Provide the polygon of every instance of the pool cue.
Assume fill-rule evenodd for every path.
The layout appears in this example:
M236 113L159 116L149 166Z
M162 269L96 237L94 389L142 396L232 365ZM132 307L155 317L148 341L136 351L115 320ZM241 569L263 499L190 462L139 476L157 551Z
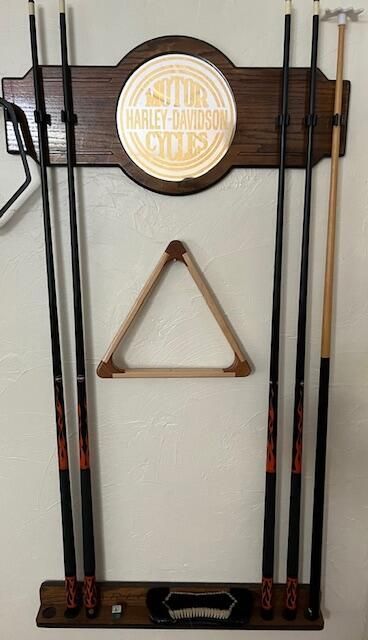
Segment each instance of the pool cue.
M60 0L60 25L64 106L62 117L65 124L70 222L73 287L76 359L79 435L80 459L80 476L82 517L84 580L83 599L87 617L92 618L96 617L98 606L98 598L95 573L95 550L92 495L87 406L83 317L79 252L77 213L74 172L75 162L75 127L76 119L73 109L72 80L68 59L68 51L65 6L65 0Z
M67 434L65 417L64 390L62 372L59 325L54 262L47 169L48 147L48 119L44 99L42 71L39 64L37 38L37 32L34 0L28 0L29 18L33 71L33 79L35 99L35 118L37 125L39 148L39 156L42 196L45 243L50 326L51 335L55 409L56 417L58 462L62 520L64 567L65 575L66 610L64 615L69 618L77 615L79 609L77 589L75 545L68 455Z
M285 206L285 184L287 129L289 124L288 102L289 94L289 75L291 24L292 5L291 1L285 1L285 10L282 101L281 115L279 119L280 135L280 149L276 230L274 269L271 345L267 439L265 500L261 600L261 614L264 619L271 619L273 615L273 589L275 534L276 497L276 467L278 407L279 365L280 326L283 243L284 212Z
M295 382L292 454L288 538L287 563L287 580L285 592L285 601L284 618L291 620L297 616L298 594L300 535L301 492L302 484L302 457L304 418L304 394L307 314L309 258L310 228L312 201L313 154L314 146L314 133L317 122L317 117L315 112L316 100L317 66L318 52L320 4L318 0L314 0L313 5L312 51L311 56L309 94L309 109L306 121L308 133L306 172L305 185L301 263L299 297L299 305Z
M339 9L335 11L326 11L325 20L336 17L338 21L338 43L337 66L332 143L332 151L329 204L327 240L323 312L318 412L314 496L311 557L311 567L308 608L306 614L309 619L314 620L318 618L320 614L323 533L326 465L328 417L331 346L331 332L332 328L336 225L339 173L339 161L342 125L343 79L345 44L345 35L347 19L356 21L363 10L348 9L348 10Z

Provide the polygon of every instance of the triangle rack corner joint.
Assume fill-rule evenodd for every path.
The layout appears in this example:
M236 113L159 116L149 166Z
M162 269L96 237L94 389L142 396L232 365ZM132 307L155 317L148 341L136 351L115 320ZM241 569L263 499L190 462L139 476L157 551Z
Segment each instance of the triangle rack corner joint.
M203 277L194 262L188 250L181 241L174 240L169 244L151 275L144 286L126 319L121 326L104 357L97 368L97 373L100 378L192 378L245 377L251 373L251 368L243 351L228 322ZM180 260L187 268L224 336L234 353L234 360L230 367L224 368L137 368L119 368L114 361L114 354L122 343L128 331L153 291L165 267L170 263Z

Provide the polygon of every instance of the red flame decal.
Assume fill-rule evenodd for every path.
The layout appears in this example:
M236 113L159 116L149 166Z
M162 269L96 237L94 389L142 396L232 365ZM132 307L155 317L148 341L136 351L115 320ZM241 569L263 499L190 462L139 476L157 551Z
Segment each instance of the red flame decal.
M66 437L65 426L65 418L63 405L60 399L60 394L59 389L57 384L55 385L56 401L56 410L57 432L57 440L58 456L59 470L64 471L68 469L68 458Z
M90 577L86 576L84 580L84 604L87 609L95 609L97 605L97 593L95 577L93 576Z
M86 414L86 406L84 412L84 416L82 416L82 412L80 404L78 404L79 431L80 457L80 469L85 470L89 469L90 467L89 444L88 433L84 427L83 422L85 418Z
M273 582L273 578L263 578L262 581L261 599L261 603L262 609L267 610L272 610L272 600Z
M270 395L269 404L268 427L267 457L266 465L266 469L267 473L276 473L276 457L275 453L274 432L275 417L274 400L274 393L271 388Z
M67 604L67 608L77 608L78 604L77 593L77 582L76 577L67 577L65 580L66 600Z
M297 429L297 438L295 444L293 466L293 473L297 474L301 474L302 470L302 460L303 438L303 420L304 416L303 407L303 391L301 390L297 411L298 418Z
M295 611L297 607L298 579L287 578L286 599L286 609Z

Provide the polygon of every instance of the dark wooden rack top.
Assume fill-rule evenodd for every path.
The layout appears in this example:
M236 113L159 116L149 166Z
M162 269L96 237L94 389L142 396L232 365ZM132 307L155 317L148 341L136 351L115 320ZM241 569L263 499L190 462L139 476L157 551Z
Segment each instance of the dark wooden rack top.
M181 623L177 623L170 625L158 625L151 621L146 604L146 597L149 589L155 587L168 587L193 592L226 590L233 587L245 587L253 591L254 603L253 613L248 624L235 629L248 630L319 631L324 628L324 622L322 616L317 620L312 622L305 618L304 613L308 599L308 585L300 585L299 596L299 610L295 620L289 621L282 616L284 603L285 585L275 585L274 595L275 609L274 620L266 621L260 617L260 584L248 584L162 583L106 582L98 584L101 601L101 606L97 617L91 620L86 617L83 609L75 619L68 619L64 616L65 602L64 583L50 581L42 584L40 590L41 604L37 619L37 626L49 628L122 628L189 629L202 629L209 628L214 631L235 628L222 623L217 626L212 625L207 627L193 623L189 626ZM122 605L123 613L120 619L112 619L112 605Z
M234 167L272 168L279 166L279 132L277 121L280 111L282 84L282 68L238 68L223 54L210 44L193 38L180 36L165 36L142 44L125 56L116 67L71 67L75 110L78 120L76 131L76 163L87 166L118 166L134 180L146 188L159 192L174 195L194 193L214 184ZM121 90L131 73L147 60L165 53L182 53L198 56L215 65L228 80L236 101L238 116L235 137L227 154L213 169L203 176L179 182L170 182L148 175L129 158L120 141L116 125L116 107ZM305 167L307 134L305 119L307 113L309 69L293 68L290 72L290 122L287 147L287 167L301 168ZM49 165L62 165L66 163L65 127L61 120L62 98L61 68L57 66L44 66L42 70L44 82L46 108L51 117L49 132ZM22 78L3 78L3 97L17 105L20 118L23 122L28 153L37 161L38 155L37 129L34 120L34 97L32 75L31 70ZM328 79L318 70L316 109L318 120L315 130L314 163L331 155L335 81ZM341 155L345 154L350 82L344 81ZM11 123L6 123L7 150L12 154L18 150Z

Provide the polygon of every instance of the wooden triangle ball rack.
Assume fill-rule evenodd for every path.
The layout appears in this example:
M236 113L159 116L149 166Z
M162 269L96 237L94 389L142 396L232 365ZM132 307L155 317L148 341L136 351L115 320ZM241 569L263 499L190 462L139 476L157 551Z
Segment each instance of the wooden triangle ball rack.
M151 275L144 286L129 314L117 333L98 367L97 372L100 378L194 378L245 377L250 374L251 369L239 343L213 295L188 250L181 241L176 240L169 244ZM150 297L164 270L169 264L178 261L185 265L203 297L224 336L234 353L234 361L228 368L134 368L119 368L114 362L114 354L121 345L127 333L147 301Z

